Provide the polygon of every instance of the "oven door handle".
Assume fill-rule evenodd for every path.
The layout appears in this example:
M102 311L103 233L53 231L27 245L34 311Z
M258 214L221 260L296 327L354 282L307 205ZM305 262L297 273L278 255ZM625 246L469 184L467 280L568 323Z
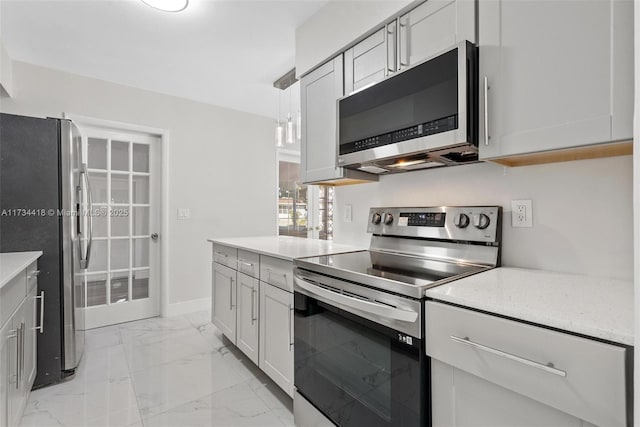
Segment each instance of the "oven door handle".
M358 299L350 296L338 293L310 283L301 278L295 277L295 283L302 289L312 294L325 302L329 301L338 305L342 308L351 308L390 319L407 322L415 322L418 317L418 312L400 309L388 305L375 303Z

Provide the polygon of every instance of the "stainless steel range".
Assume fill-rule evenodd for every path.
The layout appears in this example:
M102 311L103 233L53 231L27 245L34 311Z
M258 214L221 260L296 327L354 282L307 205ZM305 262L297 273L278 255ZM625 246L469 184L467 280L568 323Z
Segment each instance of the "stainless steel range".
M295 351L295 384L294 413L297 426L330 421L340 426L429 426L429 361L425 354L423 316L426 289L496 267L500 264L501 208L497 206L476 206L472 207L440 207L370 208L368 230L372 236L369 250L295 260L295 315L294 319Z

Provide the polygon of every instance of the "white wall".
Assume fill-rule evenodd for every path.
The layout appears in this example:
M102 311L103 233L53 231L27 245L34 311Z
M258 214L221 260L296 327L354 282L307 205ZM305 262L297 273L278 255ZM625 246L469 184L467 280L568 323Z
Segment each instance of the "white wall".
M9 56L1 39L0 40L0 97L12 96L13 90L13 67L11 58Z
M305 74L334 56L340 51L373 29L377 25L385 23L387 19L402 9L415 2L414 0L345 0L343 1L330 1L296 29L295 39L296 47L296 74L300 76Z
M507 168L493 164L477 164L423 171L417 171L382 177L380 182L341 187L336 188L334 225L336 242L368 245L370 237L366 232L369 207L378 206L499 205L503 207L503 265L619 278L631 280L633 275L632 194L632 156L579 161L513 168ZM512 228L510 224L511 199L533 199L533 228ZM353 223L345 223L342 217L345 204L353 204Z
M169 303L175 303L209 297L211 282L211 250L206 238L275 234L276 202L274 187L276 174L273 119L145 91L14 61L14 98L1 100L1 112L43 117L61 117L63 113L67 113L170 130L169 206L170 248ZM192 220L180 221L176 219L177 207L190 208Z

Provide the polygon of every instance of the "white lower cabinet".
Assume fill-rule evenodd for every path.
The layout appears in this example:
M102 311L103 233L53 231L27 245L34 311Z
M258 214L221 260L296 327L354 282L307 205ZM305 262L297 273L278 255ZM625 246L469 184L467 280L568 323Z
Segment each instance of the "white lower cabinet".
M218 327L225 336L235 344L236 342L236 327L237 323L236 316L236 279L237 271L216 262L213 262L213 269L212 302L212 323Z
M609 344L437 302L429 301L426 305L426 352L431 358L432 426L464 426L483 425L516 427L523 426L627 426L633 424L627 413L630 405L627 381L629 374L627 347Z
M237 347L245 353L254 363L259 364L258 352L259 350L259 320L258 316L259 312L259 303L258 299L259 287L259 280L242 273L238 272L237 279L237 324L236 343Z
M259 366L277 384L293 398L293 294L284 290L261 281L260 286L260 311L259 315L260 321L260 339Z
M37 346L37 313L38 299L36 299L37 286L33 285L27 294L27 274L23 272L3 289L3 294L17 298L17 304L10 304L17 307L7 319L0 329L0 426L19 426L36 374ZM14 289L7 289L7 287L17 287Z
M212 303L212 321L229 340L268 375L271 379L289 395L293 395L293 265L291 261L214 243L213 264ZM237 270L229 267L237 265ZM224 261L224 265L218 261Z

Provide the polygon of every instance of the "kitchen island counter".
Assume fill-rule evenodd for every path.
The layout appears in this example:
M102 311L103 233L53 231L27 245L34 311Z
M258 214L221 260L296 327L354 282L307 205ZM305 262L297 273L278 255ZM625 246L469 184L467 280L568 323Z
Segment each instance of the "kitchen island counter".
M365 249L365 248L341 244L337 244L332 241L302 238L289 236L259 236L257 237L219 238L212 238L207 240L210 242L228 246L282 259L289 261L299 258L317 256L330 254L356 251Z

